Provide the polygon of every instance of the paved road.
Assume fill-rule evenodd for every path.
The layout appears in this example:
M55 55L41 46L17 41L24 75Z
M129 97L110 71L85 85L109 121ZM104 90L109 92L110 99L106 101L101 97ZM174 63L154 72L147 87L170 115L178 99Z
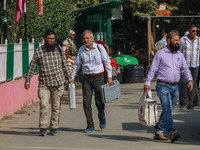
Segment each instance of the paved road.
M67 95L66 93L62 103L62 107L60 124L60 128L57 136L52 136L48 135L44 137L39 136L38 122L39 114L39 105L35 104L28 108L26 108L24 113L14 114L12 118L0 121L0 150L77 150L166 150L172 149L183 150L200 150L200 110L199 106L195 111L175 109L174 114L175 127L178 129L181 135L181 139L173 144L169 141L159 141L153 140L154 129L143 126L138 123L137 112L137 107L139 98L142 94L143 90L143 83L139 83L135 84L121 84L122 95L119 99L115 100L108 104L106 104L106 108L107 126L105 130L101 131L99 127L99 122L97 118L97 110L93 102L93 109L94 113L93 116L95 123L95 132L85 134L83 131L86 127L86 120L83 112L82 103L81 90L76 90L77 100L77 110L70 110L67 101ZM153 99L159 100L155 93L155 83L152 84ZM159 112L160 114L160 105L158 105Z

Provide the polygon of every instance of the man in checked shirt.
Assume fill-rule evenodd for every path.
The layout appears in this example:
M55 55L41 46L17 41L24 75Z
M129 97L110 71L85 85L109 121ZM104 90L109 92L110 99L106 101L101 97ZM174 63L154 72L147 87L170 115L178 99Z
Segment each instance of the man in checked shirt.
M200 37L198 36L197 35L197 29L198 29L196 25L192 24L192 26L191 24L188 31L189 33L188 35L184 36L180 39L180 50L183 54L186 60L188 66L191 72L194 83L194 88L190 93L187 86L188 82L184 76L185 75L181 75L181 83L180 87L179 100L180 108L183 109L187 107L190 110L195 110L195 105L198 104L198 99L199 95L196 80L197 82L198 71L199 73L200 59ZM195 98L195 93L197 97L197 101Z
M33 75L37 65L39 65L40 70L39 73L39 82L38 95L40 99L40 114L39 121L40 133L43 137L47 134L48 122L48 112L49 102L50 96L51 98L51 114L50 127L49 125L50 131L50 135L57 135L57 131L59 122L60 109L61 105L60 106L61 99L63 95L64 89L64 84L67 78L71 79L67 66L67 60L65 54L59 48L55 43L55 35L54 31L50 30L46 30L44 34L44 38L45 44L40 47L41 48L36 49L29 67L27 75L25 79L25 88L28 90L30 87L30 80Z

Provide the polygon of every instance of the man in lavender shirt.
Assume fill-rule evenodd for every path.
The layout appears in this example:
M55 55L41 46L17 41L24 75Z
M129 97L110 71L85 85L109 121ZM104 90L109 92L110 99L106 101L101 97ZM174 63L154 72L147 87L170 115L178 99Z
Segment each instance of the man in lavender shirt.
M193 88L193 80L191 74L184 57L182 53L179 51L179 42L180 44L178 31L174 30L173 30L167 34L167 47L164 48L157 52L154 58L146 80L144 88L144 92L151 89L150 88L150 83L156 73L157 79L156 92L159 97L162 107L162 112L160 116L159 122L155 125L156 132L155 133L154 139L161 140L166 140L168 139L163 133L164 129L169 134L169 138L170 138L171 142L177 141L180 136L180 135L177 130L173 127L173 117L172 113L174 106L175 106L178 94L178 83L180 79L180 74L183 73L186 78L188 82L188 87L191 91Z

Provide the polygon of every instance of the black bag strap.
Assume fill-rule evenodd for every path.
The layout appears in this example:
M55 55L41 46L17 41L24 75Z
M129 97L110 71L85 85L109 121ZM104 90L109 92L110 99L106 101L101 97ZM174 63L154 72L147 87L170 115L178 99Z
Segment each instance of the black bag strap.
M56 43L56 48L62 57L62 51L59 45L57 44Z
M97 44L97 49L99 50L102 61L103 63L102 55L101 51L99 47L99 44Z

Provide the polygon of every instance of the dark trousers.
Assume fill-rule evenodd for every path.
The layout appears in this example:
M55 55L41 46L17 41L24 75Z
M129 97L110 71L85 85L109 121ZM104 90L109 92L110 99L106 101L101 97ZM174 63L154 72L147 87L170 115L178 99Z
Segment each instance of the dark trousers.
M200 72L200 67L199 65L199 69L196 82L197 84L197 86L195 90L195 94L194 103L198 103L200 101L199 88Z
M197 83L197 87L199 91L199 86L200 74L200 67L199 65L199 70L196 83Z
M104 84L104 76L96 77L91 77L83 76L82 88L83 90L83 106L85 114L87 121L88 126L94 126L94 124L92 116L92 109L91 104L92 106L92 101L93 89L95 93L95 103L98 110L98 116L99 120L105 120L105 114L104 112L105 108L105 104L101 101L100 90L100 86Z
M190 93L188 87L188 82L183 74L182 76L181 74L181 79L180 94L179 99L180 97L179 104L181 105L185 105L189 104L187 105L192 106L194 105L195 91L197 90L197 86L196 82L198 74L199 68L200 67L195 67L197 68L189 68L191 72L193 78L194 84L193 90Z

